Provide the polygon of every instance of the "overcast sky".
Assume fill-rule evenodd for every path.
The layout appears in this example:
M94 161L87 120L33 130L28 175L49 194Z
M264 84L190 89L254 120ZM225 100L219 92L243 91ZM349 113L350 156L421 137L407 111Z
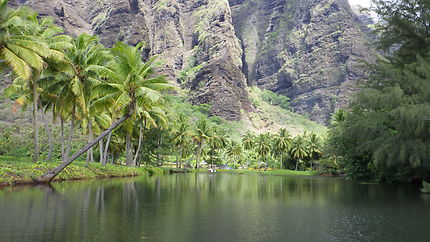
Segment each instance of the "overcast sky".
M353 5L359 5L363 7L369 7L371 2L371 0L349 0L350 4Z

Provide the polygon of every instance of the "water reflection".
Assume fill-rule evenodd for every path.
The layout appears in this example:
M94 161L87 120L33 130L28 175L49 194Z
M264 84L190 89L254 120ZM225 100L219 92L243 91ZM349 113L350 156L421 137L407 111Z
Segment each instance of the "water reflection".
M56 184L51 187L19 187L0 190L0 241L213 241L378 241L425 241L429 235L430 198L421 195L416 187L391 185L363 184L331 178L317 177L299 177L216 174L179 174L168 176L74 182Z

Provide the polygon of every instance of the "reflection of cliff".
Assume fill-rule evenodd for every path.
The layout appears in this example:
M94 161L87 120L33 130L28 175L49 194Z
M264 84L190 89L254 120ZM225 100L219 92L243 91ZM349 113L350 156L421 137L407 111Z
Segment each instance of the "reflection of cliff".
M52 1L40 0L32 1L16 0L12 2L23 4L27 3L43 14L54 16L58 21L70 33L92 32L101 36L103 43L111 45L117 40L123 40L133 44L142 41L147 42L147 53L160 55L166 62L162 69L174 82L180 70L187 67L192 62L202 66L195 79L181 86L191 90L191 102L196 103L207 103L211 105L211 114L222 116L230 120L238 120L244 111L253 111L245 88L246 84L257 85L291 97L293 109L300 113L309 114L312 119L325 123L333 110L346 104L351 93L355 92L357 80L364 76L358 67L358 59L370 59L367 37L363 32L364 28L359 19L352 13L347 0L192 0L185 1L173 0L121 0L117 1L101 0L96 1L82 0L56 0Z

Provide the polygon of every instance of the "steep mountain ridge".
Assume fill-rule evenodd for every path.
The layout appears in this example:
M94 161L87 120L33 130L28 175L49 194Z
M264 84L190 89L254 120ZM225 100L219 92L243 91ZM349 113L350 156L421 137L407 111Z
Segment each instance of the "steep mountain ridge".
M138 0L52 0L13 0L12 5L29 5L42 14L52 16L71 34L88 32L100 35L103 43L110 46L118 39L134 44L140 41L146 41L146 55L159 55L165 62L161 69L171 80L176 80L181 70L199 65L201 66L194 78L189 78L182 86L190 90L192 104L208 103L211 107L211 114L221 116L229 120L240 120L245 113L255 110L249 99L245 86L256 85L289 96L292 100L292 108L299 113L307 114L315 121L326 122L333 110L346 104L348 98L356 89L356 81L364 75L357 66L359 59L371 59L367 37L359 20L351 10L347 0Z

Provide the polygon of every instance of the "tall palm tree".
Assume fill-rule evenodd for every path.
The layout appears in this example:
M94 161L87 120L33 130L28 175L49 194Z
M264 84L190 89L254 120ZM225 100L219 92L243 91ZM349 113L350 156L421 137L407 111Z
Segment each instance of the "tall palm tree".
M184 149L191 141L191 134L189 121L185 114L181 113L180 112L178 119L176 123L176 129L174 135L173 141L176 147L179 148L179 153L177 159L177 167L180 168L182 167L182 161L183 157Z
M307 135L307 147L308 153L311 159L310 166L311 170L313 165L313 160L318 158L321 154L321 144L320 139L315 133L311 133L308 137Z
M297 172L299 163L301 163L303 159L305 159L309 154L307 147L306 141L303 136L299 136L295 138L294 138L292 143L291 154L294 159L296 159L296 164L295 169Z
M274 149L275 153L279 155L281 163L281 166L283 169L284 165L284 155L287 154L291 147L292 143L291 136L286 129L282 128L279 132L275 137L274 142Z
M197 123L195 128L193 131L192 135L192 139L194 142L196 146L196 162L195 169L198 169L199 159L202 153L203 146L205 145L205 142L209 141L213 134L213 131L206 119L200 119Z
M243 148L247 150L251 150L254 149L255 141L255 137L252 133L248 132L242 137L242 142Z
M237 164L238 161L240 156L241 156L243 152L243 148L241 144L237 142L232 140L233 141L230 141L227 149L228 155L232 157L233 159L233 163L236 164Z
M214 155L221 149L225 148L227 145L228 141L224 131L220 129L215 129L214 128L213 133L208 142L210 150L209 151L210 158L211 164L212 169L214 165Z
M35 180L37 182L45 183L49 182L59 174L63 169L109 134L115 129L131 117L138 118L137 107L144 109L149 109L161 101L162 97L161 91L173 88L167 82L163 76L154 76L154 70L155 58L145 63L141 60L142 52L142 44L133 47L119 41L112 49L112 53L115 57L110 63L105 66L90 66L89 70L93 71L108 81L99 85L93 90L99 98L93 103L94 108L100 108L108 110L116 116L121 115L123 116L113 123L110 127L64 162L58 166Z
M270 154L272 148L271 145L271 138L269 133L264 133L266 134L261 134L256 138L255 145L255 149L258 154L261 158L262 160L265 164L266 168L268 167L267 159L266 159L268 154Z
M102 66L108 62L111 58L109 51L104 46L99 43L99 39L98 37L85 34L81 34L73 40L73 48L68 51L67 54L68 59L74 70L73 75L66 79L67 84L64 86L69 86L72 96L70 101L72 101L73 105L78 105L72 109L78 108L84 126L87 130L89 142L93 139L93 125L95 116L104 111L93 107L92 105L97 96L92 95L92 90L98 85L102 83L98 75L93 71L88 68L91 66ZM92 148L90 149L87 156L87 161L94 161ZM74 125L74 117L72 117L72 128ZM73 129L70 134L73 135Z
M16 10L7 7L8 0L0 0L0 60L3 60L12 70L17 77L19 79L28 81L28 85L32 87L33 104L34 150L33 160L37 161L39 157L38 125L37 121L38 101L39 97L37 83L41 76L43 71L47 66L47 60L58 62L65 60L62 52L64 39L61 40L55 36L62 30L46 18L38 18L37 13L28 9L20 8Z

